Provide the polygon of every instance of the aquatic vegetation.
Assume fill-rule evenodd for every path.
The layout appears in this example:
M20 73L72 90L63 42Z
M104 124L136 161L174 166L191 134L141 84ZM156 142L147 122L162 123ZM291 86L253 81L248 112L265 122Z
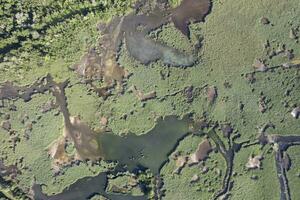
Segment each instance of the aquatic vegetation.
M206 0L202 1L183 1L182 4L173 10L161 10L157 7L149 14L133 14L133 13L123 17L115 17L111 22L106 25L101 25L100 31L103 35L97 48L97 50L91 49L87 54L83 56L80 62L72 68L80 75L89 80L102 80L105 84L102 88L97 88L93 85L94 90L105 99L109 96L108 90L114 87L115 81L117 82L119 91L122 91L122 83L123 79L128 74L118 63L118 54L122 45L122 41L125 40L126 49L128 50L129 54L144 65L160 60L166 65L186 67L191 66L195 63L196 60L194 55L188 55L168 46L147 38L146 37L150 32L155 30L170 22L168 15L171 15L176 27L181 30L184 34L188 35L188 24L191 18L195 18L197 22L202 21L209 11L210 5L210 0Z
M188 23L190 18L194 18L198 21L203 21L204 17L208 14L210 6L210 0L205 1L185 1L179 6L173 10L160 10L158 7L149 14L144 14L138 15L130 14L121 18L117 17L110 22L102 32L104 35L100 43L100 47L102 47L102 51L100 53L104 60L103 62L115 62L116 56L119 50L124 34L126 47L130 54L132 56L143 64L147 65L151 62L161 59L165 64L173 66L190 66L194 64L195 60L194 55L187 55L167 46L146 38L147 34L167 23L169 23L168 16L170 14L175 25L178 28L186 34L187 34L187 30L182 29L188 29ZM82 67L78 66L79 72L83 70ZM111 55L107 59L105 55ZM185 11L189 10L189 12Z
M0 134L1 138L0 157L7 166L16 165L20 173L16 173L16 186L21 188L28 196L28 189L34 181L35 192L45 199L73 199L75 194L80 198L91 198L93 193L100 188L100 195L91 199L104 198L112 194L111 198L132 199L132 194L121 187L105 188L107 181L100 180L119 178L120 174L133 172L135 177L145 173L153 173L139 182L142 193L138 198L189 199L262 199L297 198L299 182L297 165L298 147L284 149L291 145L297 145L299 124L297 109L299 102L299 21L299 5L297 0L284 1L274 0L260 2L243 0L239 1L173 0L171 5L168 0L140 1L135 5L128 1L86 2L79 1L63 2L47 0L42 4L34 2L5 2L0 6L3 12L0 29L0 61ZM4 197L14 199L13 187L1 189ZM188 162L191 156L205 158L193 165ZM182 117L190 112L197 125ZM205 155L199 146L214 150ZM265 134L257 136L257 128ZM259 168L255 170L248 170L246 166ZM268 124L269 128L261 128L261 124ZM78 193L78 188L89 188ZM256 155L262 155L264 159L260 160ZM103 172L100 179L94 177ZM213 126L214 132L208 131Z

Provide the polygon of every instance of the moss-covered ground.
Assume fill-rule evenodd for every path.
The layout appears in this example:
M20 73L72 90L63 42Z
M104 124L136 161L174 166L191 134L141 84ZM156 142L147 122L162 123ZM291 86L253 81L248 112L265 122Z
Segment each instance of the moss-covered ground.
M275 164L274 155L272 152L266 153L264 155L264 159L260 162L262 162L261 169L247 170L247 168L245 167L249 157L251 154L256 155L262 155L262 151L254 147L254 148L248 147L250 148L244 149L237 154L235 160L233 182L234 180L234 187L233 185L232 195L230 199L256 199L256 198L265 200L270 199L280 199L279 184L277 178L276 168Z
M291 160L291 167L287 174L290 186L290 189L291 195L293 199L298 197L300 196L300 192L298 188L300 184L300 160L299 155L300 151L299 148L295 147L293 147L288 150L288 155L290 156Z
M182 170L180 174L173 173L177 167L175 160L170 157L169 162L162 168L161 173L164 180L165 199L177 199L175 198L184 199L208 199L212 198L213 194L217 191L222 187L222 178L226 170L224 161L220 154L219 155L213 152L209 154L209 158L203 163L190 166L185 166ZM198 145L202 140L203 138L196 136L188 136L185 140L181 141L176 150L178 152L183 156L188 156L196 150ZM198 175L199 180L195 182L191 181L193 176ZM203 171L204 167L208 169L208 172Z
M89 1L66 1L64 5L58 1L23 1L14 6L16 11L12 12L10 5L15 3L7 0L1 7L1 16L5 16L10 11L15 14L35 8L39 17L34 28L23 27L16 22L16 27L9 27L11 23L7 19L14 18L10 15L1 18L1 23L8 27L0 26L0 30L8 30L8 35L1 35L0 48L1 48L0 83L9 80L19 84L28 84L49 72L59 81L69 78L73 87L66 89L70 113L74 115L81 115L83 120L95 128L99 126L100 116L108 117L108 126L116 133L132 132L138 134L144 134L155 125L156 118L160 116L173 115L181 116L187 113L194 113L196 117L202 117L204 113L213 121L228 122L241 134L239 141L254 140L258 133L257 127L271 121L276 127L269 133L288 135L300 134L300 120L292 117L290 111L296 105L300 106L300 78L299 69L281 69L255 74L256 81L251 84L244 75L253 71L252 65L255 58L266 59L267 66L277 66L289 60L279 54L270 60L264 47L267 40L275 50L284 43L287 49L292 49L296 59L300 59L300 43L289 37L290 28L300 27L300 5L299 0L284 1L280 0L213 0L212 12L206 17L205 23L192 24L190 41L170 24L163 27L151 36L158 40L183 51L190 52L199 37L203 38L202 47L198 53L198 61L195 66L188 68L177 68L165 66L159 61L146 66L140 64L128 55L124 46L119 59L120 64L132 74L127 82L128 87L134 85L145 93L153 90L157 91L157 98L141 103L133 94L126 91L122 94L116 93L105 101L92 92L88 92L88 86L78 83L80 79L68 68L78 61L85 52L98 41L100 37L97 27L98 22L108 21L113 16L122 15L130 11L131 1L104 1L96 1L95 5ZM46 148L61 135L63 124L62 118L55 109L43 115L40 111L42 104L54 98L50 94L36 95L27 104L21 100L14 102L18 111L10 111L6 108L0 108L0 113L10 113L12 121L12 126L21 136L26 126L20 122L26 113L28 120L34 123L28 142L23 137L16 147L15 152L9 148L8 133L0 128L0 137L3 142L0 147L1 156L7 154L7 164L13 164L23 155L24 165L32 169L20 175L20 186L28 188L34 177L41 183L48 185L44 190L48 193L57 193L77 179L106 169L106 163L101 167L94 167L84 164L64 170L64 175L52 178L51 162L46 153ZM250 154L259 150L250 148L241 150L236 157L234 168L237 174L233 179L232 199L279 199L279 187L275 171L274 154L266 154L262 170L245 171L244 166ZM207 191L207 184L211 183L211 187L216 190L222 185L212 169L203 176L197 166L185 167L180 175L173 175L174 161L170 161L161 170L165 183L166 195L165 199L209 199L214 193ZM293 163L292 168L288 173L292 197L298 197L300 182L298 177L299 171L299 147L294 147L289 150ZM200 89L192 103L188 103L184 94L169 95L191 85ZM200 137L189 137L177 147L184 152L190 152L194 150L201 139ZM218 95L215 104L209 104L206 99L206 90L201 88L206 85L217 87ZM219 154L212 153L206 164L213 167L215 161L221 170L226 165ZM267 109L263 114L259 110L259 99L262 95L266 98ZM200 181L195 184L188 184L194 174L200 174ZM22 46L6 52L6 46L19 42ZM261 17L267 17L271 23L264 26L261 22ZM105 9L92 9L99 4L103 5ZM81 7L88 8L86 12L80 11ZM257 180L250 179L252 175L258 176ZM78 11L68 17L72 11ZM176 6L179 1L172 1ZM226 81L231 87L225 86Z

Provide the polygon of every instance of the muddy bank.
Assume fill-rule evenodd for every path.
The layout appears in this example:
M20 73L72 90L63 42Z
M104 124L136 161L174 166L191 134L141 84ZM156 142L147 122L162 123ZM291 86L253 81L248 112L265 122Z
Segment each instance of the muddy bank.
M181 139L183 139L189 132L189 126L192 122L187 118L180 120L174 116L170 116L159 120L156 126L149 132L141 136L137 136L132 134L123 137L110 133L100 133L97 138L103 152L98 152L102 159L109 161L114 161L118 163L119 167L111 173L116 173L119 171L126 171L137 172L140 170L150 169L152 173L158 175L161 167L168 161L168 156L176 147ZM34 185L33 188L36 200L71 200L75 198L79 200L84 200L96 194L99 194L113 200L142 200L147 199L147 195L141 196L136 196L116 194L109 194L104 191L107 185L107 173L102 173L95 177L87 177L79 180L59 194L51 196L44 195L40 186L41 185Z
M62 137L52 144L52 146L49 150L49 153L54 160L56 165L64 165L76 160L87 160L96 161L100 159L111 161L115 161L124 166L130 171L132 171L136 168L142 167L150 169L154 174L158 174L161 167L168 158L168 156L176 146L179 141L190 132L192 121L187 117L180 119L174 116L165 117L164 119L158 119L156 126L148 132L139 136L130 133L125 136L120 136L117 134L110 132L96 132L89 127L86 123L81 121L78 117L72 117L69 112L67 105L67 99L65 95L65 89L66 85L62 84L57 84L51 90L53 94L56 98L56 102L59 106L64 118L64 131ZM76 152L73 156L67 155L65 148L70 141L73 142Z
M102 34L102 38L97 46L98 51L96 56L94 51L88 52L78 64L73 67L80 75L89 78L93 77L95 78L106 79L107 84L112 84L112 80L120 82L124 73L118 62L119 50L124 43L130 55L142 64L146 65L157 60L161 60L164 64L177 67L184 67L191 66L195 63L196 59L195 55L187 54L164 44L148 38L149 33L169 23L174 23L175 27L187 37L189 37L189 26L190 22L203 22L205 18L209 13L212 5L210 0L184 0L179 6L173 9L168 5L168 1L163 2L164 6L161 6L162 3L156 1L156 6L152 7L148 1L137 1L135 11L125 16L113 18L110 23L97 26ZM105 73L110 70L115 70L119 72L109 74Z
M38 82L30 86L19 87L19 86L10 85L10 90L17 91L14 96L14 99L23 98L23 95L26 94L26 100L30 100L33 94L42 93L46 91L50 91L56 99L56 103L59 107L64 119L64 130L61 138L58 139L60 145L56 145L56 149L50 149L54 159L66 158L64 153L66 142L73 142L76 150L76 154L73 159L98 161L96 160L101 159L112 161L116 161L120 164L126 166L129 170L133 170L136 166L142 166L149 169L154 173L158 173L161 166L166 161L168 156L176 146L179 141L191 132L192 120L187 116L182 119L180 119L175 116L170 116L158 119L157 124L154 128L147 133L138 136L130 133L125 136L120 136L117 134L110 132L96 132L89 127L86 123L81 121L78 117L72 117L69 111L67 101L65 94L65 89L68 85L68 81L57 84L49 74ZM11 93L7 93L2 98L11 98ZM72 160L67 159L68 162Z
M150 1L137 1L134 12L122 17L115 17L107 24L102 24L98 25L98 29L101 33L101 38L95 48L90 49L81 59L78 63L71 67L77 74L87 80L97 94L105 99L111 94L111 90L117 88L119 93L123 91L123 84L127 79L129 74L119 62L120 51L122 47L126 48L128 54L140 63L146 65L159 60L164 64L168 66L181 67L189 67L194 65L197 59L196 55L199 48L195 47L193 53L186 53L149 37L150 32L157 30L163 26L171 23L189 39L190 32L189 25L192 22L204 22L205 17L209 14L212 5L211 0L183 0L181 4L175 8L170 8L169 4L167 0L156 2L154 7ZM95 87L94 81L100 81L104 84L99 88Z
M125 136L120 136L111 132L96 132L89 127L86 123L81 121L78 117L72 117L69 111L67 100L65 93L65 89L68 85L68 81L60 83L56 83L50 75L45 76L38 84L36 83L30 86L26 86L22 87L22 91L19 90L19 86L10 85L10 90L15 91L14 99L18 99L23 97L24 91L28 91L28 100L30 100L32 95L38 93L43 93L47 91L51 92L56 99L56 105L58 105L64 119L64 130L62 136L55 141L51 146L48 153L53 160L55 166L58 167L71 164L75 161L84 161L89 160L97 162L100 159L117 162L119 166L117 171L120 170L134 172L141 170L149 169L154 175L158 175L161 168L168 159L169 154L175 149L181 139L188 135L191 131L192 120L187 116L182 119L180 119L175 116L170 116L158 119L156 126L148 132L139 136L130 133ZM42 188L36 184L33 187L34 195L37 195L36 199L74 199L74 195L86 200L90 195L98 193L108 197L110 196L103 191L106 186L107 178L105 174L101 174L95 177L89 177L81 179L66 189L63 193L52 196L47 196L42 193ZM69 143L74 143L75 152L72 156L65 151ZM126 196L114 195L112 199L126 199ZM11 93L7 93L8 96L3 97L11 97ZM136 199L144 199L140 197L136 197ZM128 199L135 199L129 196Z
M122 22L121 29L125 36L125 41L127 49L130 55L143 64L149 64L160 59L164 64L172 66L191 66L195 63L195 59L194 55L189 55L170 47L145 37L152 31L170 22L174 23L175 27L182 32L185 36L189 37L189 27L190 21L200 22L204 20L205 16L210 12L211 4L210 0L184 0L179 6L173 9L160 8L158 5L149 13L136 15L132 14L125 16Z

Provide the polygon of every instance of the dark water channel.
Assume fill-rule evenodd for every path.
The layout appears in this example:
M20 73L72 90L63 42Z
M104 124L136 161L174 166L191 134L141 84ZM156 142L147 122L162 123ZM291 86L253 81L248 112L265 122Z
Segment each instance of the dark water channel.
M41 191L41 187L38 185L34 185L33 188L35 192L34 200L83 200L92 198L95 195L101 195L109 199L114 200L144 200L148 198L144 195L145 196L136 196L121 194L109 194L105 192L105 190L107 183L107 174L105 173L100 173L100 174L94 177L86 177L77 181L69 187L65 189L62 193L56 195L50 196L44 195Z

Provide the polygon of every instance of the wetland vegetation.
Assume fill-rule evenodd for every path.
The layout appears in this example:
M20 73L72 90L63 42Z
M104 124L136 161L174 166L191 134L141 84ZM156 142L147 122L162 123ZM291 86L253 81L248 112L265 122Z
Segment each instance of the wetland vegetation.
M206 0L188 0L88 1L82 0L60 1L16 1L4 0L0 7L0 156L0 199L34 199L38 200L81 199L180 199L184 200L201 199L266 199L295 200L299 195L300 177L298 153L300 141L299 137L300 57L299 39L300 35L300 3L296 0L283 1L277 0L262 1Z

